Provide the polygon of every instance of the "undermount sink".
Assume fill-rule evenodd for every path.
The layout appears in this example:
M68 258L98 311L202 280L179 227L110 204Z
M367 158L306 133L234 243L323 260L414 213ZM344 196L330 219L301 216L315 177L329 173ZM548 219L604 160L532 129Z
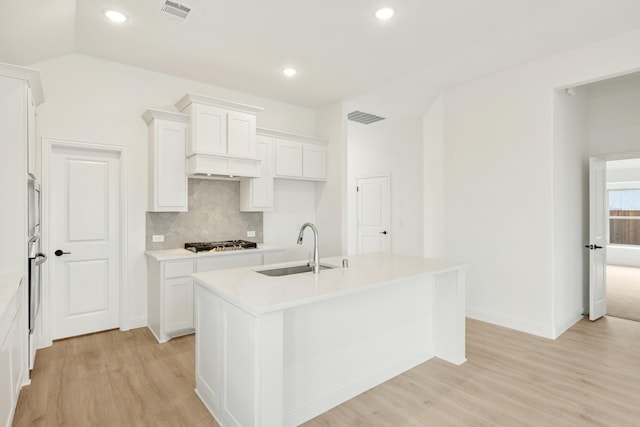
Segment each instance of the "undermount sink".
M261 270L257 270L256 272L264 275L276 277L309 272L313 272L313 267L308 264L304 264L300 265L271 269ZM320 270L336 268L333 266L320 264Z

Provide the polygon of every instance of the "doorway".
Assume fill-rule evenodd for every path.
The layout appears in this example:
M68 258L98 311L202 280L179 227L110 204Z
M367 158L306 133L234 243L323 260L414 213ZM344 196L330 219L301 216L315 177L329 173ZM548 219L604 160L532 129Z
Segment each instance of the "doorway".
M635 158L607 161L607 179L608 229L606 275L607 288L606 292L607 308L607 315L631 320L640 321L640 158Z
M390 178L388 174L357 179L357 189L358 195L357 199L358 237L358 253L381 252L390 252Z
M127 329L126 315L126 261L124 256L126 240L126 173L125 148L81 142L45 139L44 161L43 166L46 233L50 258L44 297L48 303L48 337L52 340L117 328Z

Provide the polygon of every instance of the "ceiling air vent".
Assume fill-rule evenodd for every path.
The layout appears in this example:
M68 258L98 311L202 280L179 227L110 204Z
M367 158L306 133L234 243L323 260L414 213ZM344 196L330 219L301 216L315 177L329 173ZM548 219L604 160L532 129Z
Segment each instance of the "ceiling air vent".
M372 114L366 113L359 111L354 111L349 113L348 114L348 120L363 124L369 124L386 119L383 117L377 116Z
M164 15L168 16L182 20L185 20L191 11L193 9L183 4L168 0L165 0L161 8L160 12Z

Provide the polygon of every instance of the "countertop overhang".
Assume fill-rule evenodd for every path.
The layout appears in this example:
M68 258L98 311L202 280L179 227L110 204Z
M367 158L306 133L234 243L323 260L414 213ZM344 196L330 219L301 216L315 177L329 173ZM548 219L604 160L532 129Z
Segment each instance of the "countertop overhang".
M285 309L354 293L367 291L378 287L391 285L422 276L426 277L458 270L466 269L469 265L453 261L379 253L323 258L321 264L330 265L336 268L322 270L318 276L310 272L277 277L269 277L257 271L303 264L303 261L248 268L215 271L192 274L198 285L205 287L247 311L256 314L261 314ZM343 258L348 260L348 268L341 268Z

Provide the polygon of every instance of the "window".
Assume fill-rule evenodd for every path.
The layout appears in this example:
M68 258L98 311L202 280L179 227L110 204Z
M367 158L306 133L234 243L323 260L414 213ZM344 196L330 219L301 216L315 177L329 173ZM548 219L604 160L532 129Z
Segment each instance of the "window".
M618 190L608 190L609 216L609 244L632 245L640 245L640 189L622 189Z

